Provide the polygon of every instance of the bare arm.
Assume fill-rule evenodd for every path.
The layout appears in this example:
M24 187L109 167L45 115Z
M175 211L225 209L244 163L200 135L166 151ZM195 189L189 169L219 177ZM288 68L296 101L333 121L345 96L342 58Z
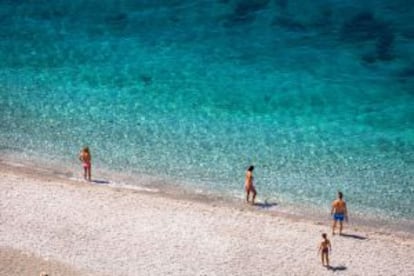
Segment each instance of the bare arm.
M348 222L348 215L347 206L345 202L344 205L344 213L346 222Z

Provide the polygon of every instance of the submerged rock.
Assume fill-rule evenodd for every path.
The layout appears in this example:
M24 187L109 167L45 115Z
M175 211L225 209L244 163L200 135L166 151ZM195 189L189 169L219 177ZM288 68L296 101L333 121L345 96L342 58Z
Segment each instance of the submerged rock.
M151 76L146 74L141 74L139 77L140 81L146 86L151 85L153 80Z
M113 14L109 15L104 18L105 23L113 27L124 27L128 22L128 15L125 13L120 13L116 14Z
M405 82L410 80L413 81L414 79L414 63L411 63L413 64L407 66L399 71L397 74L397 78L401 80L399 81Z
M376 42L372 53L364 54L362 58L363 62L371 63L378 60L383 61L388 61L393 59L392 51L394 46L395 36L390 24L374 17L373 13L369 11L364 11L357 14L348 20L346 20L342 26L340 34L343 41L351 43L372 42Z
M282 28L286 29L290 31L297 32L306 31L307 29L306 25L289 17L283 16L284 17L278 16L280 17L277 17L273 20L272 25L278 26Z
M266 8L271 0L241 0L236 3L236 4L232 13L229 15L228 20L229 23L246 23L253 21L255 17L254 13L255 13Z
M383 60L384 61L393 59L392 50L395 38L395 37L394 33L389 29L385 29L379 36L376 43L376 53L379 60Z
M341 37L343 40L352 42L353 41L358 42L376 39L381 33L387 30L387 27L385 23L381 21L376 19L373 14L369 11L364 11L357 14L348 20L345 21L341 28Z
M277 6L278 7L283 10L285 10L288 6L288 0L275 0L275 2Z

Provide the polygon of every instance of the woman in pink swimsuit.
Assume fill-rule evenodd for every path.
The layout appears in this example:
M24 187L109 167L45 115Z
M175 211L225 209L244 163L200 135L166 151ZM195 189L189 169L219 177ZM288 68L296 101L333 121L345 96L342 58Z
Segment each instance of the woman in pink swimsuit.
M84 170L84 176L85 180L91 181L91 155L88 147L84 147L81 151L79 156L79 160L83 162L82 163Z

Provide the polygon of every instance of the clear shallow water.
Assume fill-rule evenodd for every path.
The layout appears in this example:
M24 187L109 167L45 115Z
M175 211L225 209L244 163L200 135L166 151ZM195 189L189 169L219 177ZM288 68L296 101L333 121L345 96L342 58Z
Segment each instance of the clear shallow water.
M224 192L230 196L242 193L245 167L254 163L258 190L262 199L271 198L286 204L298 203L325 209L339 188L344 192L353 212L399 219L412 219L414 192L414 26L412 22L414 11L408 1L393 1L392 5L370 0L362 6L352 1L321 1L308 6L299 1L130 1L35 1L2 1L0 5L1 20L0 29L0 150L22 152L31 156L63 162L74 159L81 146L90 145L96 166L130 174L151 174L164 178L168 177L199 190Z

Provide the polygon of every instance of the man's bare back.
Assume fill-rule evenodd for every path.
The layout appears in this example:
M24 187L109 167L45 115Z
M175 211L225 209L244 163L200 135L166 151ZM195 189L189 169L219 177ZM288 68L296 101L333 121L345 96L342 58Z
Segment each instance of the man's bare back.
M346 202L344 200L340 199L336 199L332 204L332 208L334 209L334 213L339 214L344 214L346 211Z

